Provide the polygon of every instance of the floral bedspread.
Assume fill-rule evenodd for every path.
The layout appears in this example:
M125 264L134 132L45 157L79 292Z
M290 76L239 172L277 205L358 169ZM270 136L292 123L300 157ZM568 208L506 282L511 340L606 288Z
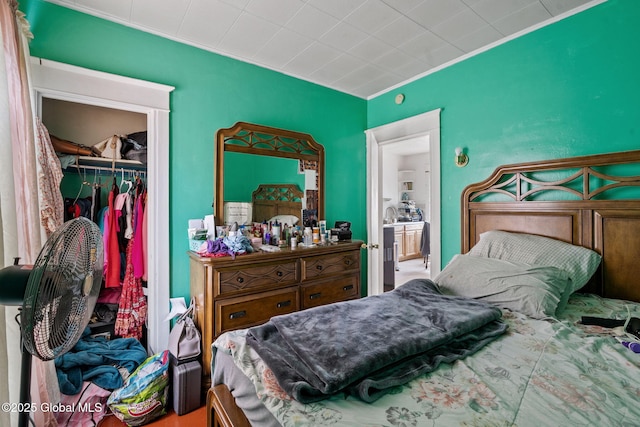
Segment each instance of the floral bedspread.
M583 315L588 316L624 319L629 314L640 318L640 304L588 295L574 295L559 319L537 320L505 310L503 314L509 328L506 335L491 343L474 355L450 365L444 365L434 372L411 381L371 404L341 394L317 403L304 405L293 400L279 387L270 370L251 348L245 344L245 329L221 335L213 345L219 350L231 354L236 364L255 385L258 396L283 426L479 426L640 426L640 354L634 353L615 340L610 329L576 324Z

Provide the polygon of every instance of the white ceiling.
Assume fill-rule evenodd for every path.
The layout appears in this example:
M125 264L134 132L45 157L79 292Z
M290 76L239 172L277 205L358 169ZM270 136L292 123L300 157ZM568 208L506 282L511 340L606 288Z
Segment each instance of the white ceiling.
M227 56L261 66L363 98L369 98L481 51L600 3L606 0L108 0L47 0L50 2Z

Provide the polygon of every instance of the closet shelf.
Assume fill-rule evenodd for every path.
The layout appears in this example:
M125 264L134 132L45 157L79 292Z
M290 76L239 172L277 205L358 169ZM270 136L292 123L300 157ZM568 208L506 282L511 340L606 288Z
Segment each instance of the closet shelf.
M117 171L121 169L146 171L147 167L146 164L133 160L120 159L115 161L106 158L86 156L78 156L78 167L85 167L100 170L113 170ZM74 168L75 166L69 166Z

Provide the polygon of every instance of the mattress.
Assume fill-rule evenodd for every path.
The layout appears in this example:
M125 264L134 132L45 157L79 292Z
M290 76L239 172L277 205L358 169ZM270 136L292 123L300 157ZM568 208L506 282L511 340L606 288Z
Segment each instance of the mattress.
M636 426L640 420L640 383L636 380L640 375L640 355L633 353L613 338L611 329L577 324L582 316L625 319L628 315L640 318L640 304L588 295L574 294L566 309L558 319L537 320L505 309L503 316L510 329L507 333L472 356L439 369L405 384L372 404L341 395L316 403L304 405L288 397L278 385L269 369L253 350L245 344L246 329L222 334L213 345L212 381L214 385L225 383L253 425L268 426L324 425L345 426L370 425L427 425L438 426L467 425L526 426L561 425Z

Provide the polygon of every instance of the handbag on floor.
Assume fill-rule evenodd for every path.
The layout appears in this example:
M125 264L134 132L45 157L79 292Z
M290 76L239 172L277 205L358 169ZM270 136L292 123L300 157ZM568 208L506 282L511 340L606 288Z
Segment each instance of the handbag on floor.
M195 310L195 302L193 298L187 311L180 316L177 320L169 335L169 344L168 349L172 356L176 359L178 364L195 359L201 355L201 337L199 332L193 321L193 314Z

